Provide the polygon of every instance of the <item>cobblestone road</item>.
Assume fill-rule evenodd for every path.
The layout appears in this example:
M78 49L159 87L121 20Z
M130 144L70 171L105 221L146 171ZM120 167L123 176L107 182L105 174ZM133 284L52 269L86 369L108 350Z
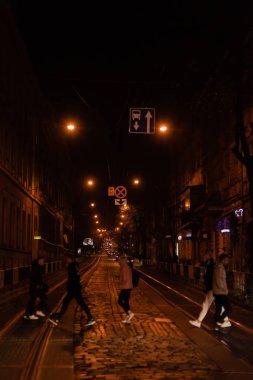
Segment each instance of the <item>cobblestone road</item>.
M85 290L89 304L97 324L89 329L84 327L85 319L83 319L81 313L77 312L75 319L75 373L76 379L130 380L139 379L143 380L150 379L160 380L171 379L212 379L214 374L218 371L214 363L211 363L195 344L186 337L173 322L173 316L164 315L155 304L146 297L139 287L133 290L130 304L135 316L130 325L123 324L124 314L117 304L117 298L119 291L118 263L103 259Z

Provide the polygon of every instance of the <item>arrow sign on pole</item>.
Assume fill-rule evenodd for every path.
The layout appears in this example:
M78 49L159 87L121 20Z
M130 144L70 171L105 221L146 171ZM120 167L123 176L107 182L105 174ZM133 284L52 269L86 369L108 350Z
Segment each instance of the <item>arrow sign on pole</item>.
M148 111L145 117L147 120L147 133L150 133L150 119L152 119L152 115L150 111Z
M129 123L129 132L132 133L152 134L155 133L155 109L153 108L130 108Z
M127 199L115 199L115 205L118 206L127 205Z

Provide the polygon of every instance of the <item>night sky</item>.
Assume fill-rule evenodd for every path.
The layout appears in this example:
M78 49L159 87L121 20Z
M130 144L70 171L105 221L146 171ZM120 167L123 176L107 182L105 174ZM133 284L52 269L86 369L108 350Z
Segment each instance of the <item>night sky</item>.
M44 93L53 105L58 123L63 125L66 120L71 118L78 121L80 128L80 136L78 140L72 139L71 143L74 161L78 163L78 175L83 178L90 174L100 180L101 189L108 185L128 184L131 177L137 175L143 178L147 186L154 183L163 186L168 169L167 162L174 159L170 155L170 146L180 142L185 129L190 128L188 117L211 76L215 73L226 51L232 47L241 17L247 23L250 19L250 1L222 1L208 0L202 1L180 0L148 3L144 5L139 2L102 2L70 1L65 5L60 1L33 1L11 0L11 4L17 24ZM128 133L129 107L155 107L157 124L161 121L167 121L171 127L171 134L166 138L156 135L133 135Z

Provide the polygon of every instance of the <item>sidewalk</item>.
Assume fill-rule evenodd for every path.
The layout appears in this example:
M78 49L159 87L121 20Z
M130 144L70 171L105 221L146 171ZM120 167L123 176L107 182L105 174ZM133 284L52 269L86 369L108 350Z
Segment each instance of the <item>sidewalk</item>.
M93 314L98 324L89 329L85 328L80 311L75 315L75 351L74 358L76 379L93 379L116 380L120 379L129 380L140 379L144 380L149 379L163 380L168 379L213 379L219 370L215 363L210 360L197 345L181 332L173 322L172 317L163 313L159 307L147 297L146 293L139 287L133 290L130 303L135 316L130 326L122 323L124 315L117 304L117 299L119 291L118 282L118 263L103 259L85 290Z

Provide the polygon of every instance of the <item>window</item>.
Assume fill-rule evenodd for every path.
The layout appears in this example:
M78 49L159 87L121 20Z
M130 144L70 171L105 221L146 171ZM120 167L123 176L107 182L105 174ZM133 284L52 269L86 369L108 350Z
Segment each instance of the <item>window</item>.
M20 207L17 207L17 216L16 233L16 247L19 248L20 248L21 239L20 239L21 223L21 214Z
M27 221L27 250L30 251L31 249L31 216L32 215L28 214Z
M1 222L2 228L2 244L5 245L7 244L7 214L7 200L4 196L2 206L2 224Z
M12 202L10 203L10 207L9 224L9 245L10 247L14 247L14 216L14 203Z
M26 249L26 212L24 211L22 211L22 249Z

